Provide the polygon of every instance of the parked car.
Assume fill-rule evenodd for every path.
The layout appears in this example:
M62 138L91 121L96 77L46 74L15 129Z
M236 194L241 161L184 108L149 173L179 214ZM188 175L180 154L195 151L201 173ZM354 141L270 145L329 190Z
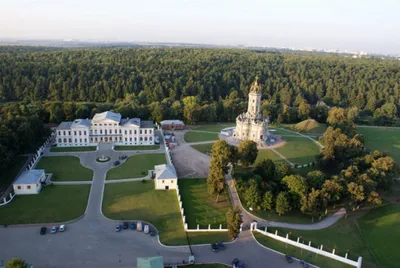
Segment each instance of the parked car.
M212 251L214 252L218 252L219 250L218 244L216 243L212 243L214 244L211 244Z
M119 224L117 224L115 230L117 231L115 232L120 232L121 230L121 225Z
M58 227L57 226L53 226L51 230L51 233L54 234L58 232Z
M125 154L123 157L122 155L120 159L123 160L127 159L127 156Z
M237 258L236 258L232 261L231 265L232 263L232 268L244 268L245 266L243 261Z
M135 223L131 223L129 226L129 227L131 230L135 230L136 228L136 224Z
M225 245L221 242L218 243L218 247L220 250L224 250L225 249Z
M66 227L65 227L64 223L63 225L60 225L59 230L60 232L64 232Z
M285 255L286 259L288 263L293 263L294 262L293 257L289 255Z
M128 229L129 225L129 223L128 222L124 222L123 225L123 229Z
M40 235L45 235L47 231L47 228L45 227L41 227L40 231Z
M302 260L301 259L300 264L305 268L309 268L310 267L308 263L306 261Z
M156 236L156 232L154 231L152 231L148 234L150 234L150 236Z
M119 162L118 160L114 162L114 166L116 166L120 164L120 160Z

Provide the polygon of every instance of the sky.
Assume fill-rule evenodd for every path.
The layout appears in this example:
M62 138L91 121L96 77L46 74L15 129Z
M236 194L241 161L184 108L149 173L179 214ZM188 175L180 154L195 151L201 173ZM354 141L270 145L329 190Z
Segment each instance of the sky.
M175 42L227 45L251 45L273 47L319 48L394 54L400 54L400 0L260 0L122 0L0 0L0 39L54 39L90 41Z

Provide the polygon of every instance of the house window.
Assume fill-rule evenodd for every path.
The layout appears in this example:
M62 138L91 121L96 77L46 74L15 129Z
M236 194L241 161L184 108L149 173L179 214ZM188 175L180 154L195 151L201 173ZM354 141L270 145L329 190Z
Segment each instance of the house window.
M132 138L130 136L130 141L132 141Z
M97 136L95 139L96 144L98 141Z
M64 143L68 142L67 141L66 137L65 139L64 137Z
M85 130L84 133L85 137L87 134Z
M140 134L142 134L142 130L140 130Z
M117 134L117 129L115 129L115 134Z
M142 139L144 138L140 137L140 141L144 140Z
M162 180L163 185L164 184L164 180Z
M135 143L137 140L136 136L134 139Z
M61 131L58 131L58 135L61 135Z
M120 128L119 133L120 135L122 133Z
M149 137L149 141L152 141L152 137Z
M102 124L99 124L99 126L102 126Z
M107 129L105 129L105 134L107 134Z
M94 126L97 126L97 124L94 124Z
M78 132L74 131L74 135L77 135L77 133Z
M152 129L150 129L149 132L149 134L152 134Z
M95 134L97 134L97 129L95 129Z
M59 143L62 143L62 139L60 137L58 140Z
M80 130L79 133L80 137L82 134L82 132Z
M100 134L102 134L102 129L100 129Z
M147 141L147 137L145 137L144 140Z
M147 130L145 130L144 133L147 134Z
M135 136L137 133L137 131L135 129L134 132Z
M132 130L131 131L130 129L129 134L132 134Z
M127 130L125 130L125 136L127 134Z
M63 131L63 135L66 135L66 131Z
M71 131L68 131L68 135L71 135Z
M87 139L85 137L84 142L87 143Z
M75 137L75 143L77 143L77 139Z
M69 143L72 143L72 138L69 138Z
M31 186L29 185L28 184L27 189L31 189Z
M125 138L125 142L127 142L127 138Z
M21 190L21 186L17 186L17 189Z
M171 180L171 183L173 183L173 180Z

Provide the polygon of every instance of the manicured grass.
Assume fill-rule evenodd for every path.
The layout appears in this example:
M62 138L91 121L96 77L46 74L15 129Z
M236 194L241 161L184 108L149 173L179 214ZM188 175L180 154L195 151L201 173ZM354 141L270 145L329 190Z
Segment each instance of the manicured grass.
M188 265L184 267L199 268L222 268L231 267L223 264L218 264L214 263L216 264L200 264ZM166 266L166 268L171 268L170 266Z
M203 153L207 154L211 154L211 150L213 145L213 143L209 143L207 144L203 144L191 145L193 148Z
M354 267L349 265L335 260L324 256L318 255L315 253L300 249L300 248L290 245L284 243L268 237L261 234L257 232L253 232L254 235L258 242L265 246L269 248L280 252L286 254L290 255L301 260L304 260L309 263L325 268L349 268ZM296 267L298 265L293 265Z
M347 219L343 218L337 223L332 226L325 229L309 231L295 230L280 228L267 228L272 232L276 229L278 230L279 234L283 236L289 233L291 239L297 240L296 239L301 236L305 243L312 241L312 246L316 247L323 245L324 250L331 251L335 248L335 254L342 256L345 256L346 252L349 253L348 257L353 260L357 260L359 256L363 256L363 267L378 267L368 249L367 245L375 247L367 241L366 245L361 235L360 230L358 227L359 222L364 221L362 212L354 212L349 215ZM391 253L396 252L397 239L395 233L399 231L395 227L391 229L394 236L391 241L395 243L388 243L386 249L391 246L393 247ZM380 240L385 242L385 238L368 236L373 240ZM374 226L368 226L366 231L374 229ZM390 234L390 231L382 230L382 233ZM384 267L391 267L389 266L381 266ZM392 257L395 258L396 254ZM385 253L389 255L389 252Z
M156 150L160 148L160 147L159 143L158 145L147 145L129 146L116 146L115 145L114 150L118 151L131 150Z
M51 147L50 151L53 152L77 152L90 151L94 151L96 150L96 146L83 146L81 147Z
M365 137L365 146L372 150L377 150L389 153L390 156L398 163L400 163L400 128L371 127L362 127L360 126L356 129Z
M216 197L209 194L208 192L206 179L180 179L178 182L187 224L190 229L196 229L198 223L201 229L208 228L208 224L211 224L211 228L219 228L220 224L222 224L222 228L226 228L226 213L231 206L231 203L227 191L219 197L218 203L215 203Z
M0 224L18 224L41 223L46 223L63 222L74 219L82 215L85 211L87 205L90 187L90 185L50 185L43 188L39 194L29 195L17 195L14 200L6 206L0 207Z
M230 127L234 127L236 125L232 123L217 123L215 124L208 124L200 125L200 126L195 128L195 130L208 131L217 132L219 133L222 129Z
M274 161L275 162L281 162L285 161L281 158L271 150L269 149L261 149L258 151L258 155L256 159L255 164L262 161L263 160L268 158Z
M207 141L218 140L218 134L216 133L197 132L194 131L190 131L186 133L185 132L184 139L187 142L196 142Z
M15 159L14 163L8 167L9 168L3 170L0 174L0 194L7 190L7 189L11 184L20 171L21 170L28 159L28 157L24 156L17 156Z
M285 145L275 149L284 156L290 161L295 164L307 164L313 161L316 155L320 153L320 148L312 141L306 138L300 136L296 137L290 136L283 136L282 138L286 141ZM297 134L292 133L293 136Z
M148 181L144 182L130 182L114 184L107 184L105 187L103 203L103 212L106 217L117 220L141 220L149 222L155 225L159 232L161 243L168 245L187 245L187 240L179 210L178 199L175 190L163 191L165 190L154 190L154 181ZM220 241L227 241L227 233L188 233L191 243L195 244L200 243L210 243Z
M400 260L400 256L398 253L398 246L400 239L400 205L396 204L388 204L369 212L359 220L359 225L362 231L366 244L371 248L373 253L376 257L381 267L398 267Z
M92 170L81 165L78 157L70 156L59 156L55 157L42 157L36 167L36 169L45 169L45 173L53 173L51 180L54 181L91 181L93 176L93 172Z
M121 179L128 178L137 178L144 177L148 174L148 170L154 170L154 166L157 165L166 163L165 154L151 154L135 155L128 158L125 163L124 163L119 166L108 171L107 176L107 180Z

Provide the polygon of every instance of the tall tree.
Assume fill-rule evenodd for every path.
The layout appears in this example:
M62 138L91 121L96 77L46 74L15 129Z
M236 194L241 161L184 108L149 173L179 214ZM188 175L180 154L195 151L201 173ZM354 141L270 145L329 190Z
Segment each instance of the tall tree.
M184 107L183 111L184 117L189 124L193 124L197 121L200 108L197 98L194 96L188 96L183 99L183 103Z
M279 216L283 215L288 212L290 208L288 198L287 200L287 196L285 192L281 192L277 195L275 209Z
M242 222L242 217L240 209L236 207L232 210L233 209L229 208L226 214L226 219L228 227L228 232L229 236L233 239L237 237L240 232L240 226Z
M258 154L258 150L257 145L254 141L248 140L244 140L239 143L238 150L238 152L241 163L244 167L247 167L255 162L256 159Z

